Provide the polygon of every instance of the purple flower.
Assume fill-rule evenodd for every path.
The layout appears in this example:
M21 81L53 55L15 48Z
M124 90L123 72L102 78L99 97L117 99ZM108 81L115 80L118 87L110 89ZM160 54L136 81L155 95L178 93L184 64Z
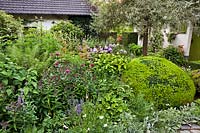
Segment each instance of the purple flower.
M107 51L109 52L107 53L111 53L112 52L112 48L110 46Z
M98 52L97 48L93 48L93 51L94 53Z
M108 46L105 46L104 49L107 50L108 48Z
M79 104L76 106L76 110L77 114L81 114L82 110L82 106L83 105Z
M18 106L19 106L23 105L24 101L22 97L23 96L18 96L17 105Z
M100 48L100 52L103 52L103 48Z

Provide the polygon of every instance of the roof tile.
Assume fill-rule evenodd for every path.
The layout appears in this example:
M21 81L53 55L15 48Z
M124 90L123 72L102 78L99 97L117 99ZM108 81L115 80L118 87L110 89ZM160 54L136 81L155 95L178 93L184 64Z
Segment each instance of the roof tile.
M52 14L69 15L90 15L91 13L90 7L87 1L88 0L0 0L0 10L3 10L8 13L19 14Z

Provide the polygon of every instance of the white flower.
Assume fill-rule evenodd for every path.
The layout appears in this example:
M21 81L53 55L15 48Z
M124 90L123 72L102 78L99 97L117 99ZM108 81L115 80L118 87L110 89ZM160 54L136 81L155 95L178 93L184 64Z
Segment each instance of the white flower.
M90 128L86 129L89 131L90 131Z
M103 119L105 117L103 116L99 116L99 119Z
M83 117L84 118L88 115L84 114Z
M105 124L104 123L103 127L107 127L109 125Z
M65 125L63 125L63 128L67 130L69 128Z

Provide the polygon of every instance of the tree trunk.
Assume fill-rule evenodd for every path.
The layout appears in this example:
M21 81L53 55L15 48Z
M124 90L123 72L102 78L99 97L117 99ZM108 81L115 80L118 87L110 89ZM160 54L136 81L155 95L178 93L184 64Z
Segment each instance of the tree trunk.
M143 39L143 56L147 56L148 46L148 26L144 26L144 30Z

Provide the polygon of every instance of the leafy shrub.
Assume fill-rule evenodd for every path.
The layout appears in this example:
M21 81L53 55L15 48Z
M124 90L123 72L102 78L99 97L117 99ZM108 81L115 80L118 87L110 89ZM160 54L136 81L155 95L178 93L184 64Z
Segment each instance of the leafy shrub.
M151 115L151 113L153 113L155 111L154 106L153 104L149 102L145 99L144 95L140 94L136 95L134 95L134 89L131 90L132 92L129 99L127 99L128 109L129 107L129 109L133 116L134 114L140 122L141 121L146 117Z
M188 66L186 67L189 67L193 70L200 69L200 61L188 61L186 65Z
M9 129L6 131L11 132L19 132L25 128L29 126L31 126L35 124L37 120L37 118L35 114L35 107L30 100L30 93L37 93L37 72L33 70L26 70L23 68L18 66L14 63L10 62L7 58L7 62L0 62L0 115L0 121L1 125L0 129Z
M77 26L75 26L75 25L70 22L72 21L62 21L52 27L51 30L52 33L54 33L59 41L60 42L64 45L65 51L69 51L69 52L73 51L77 51L77 47L81 44L81 41L84 35L83 30Z
M83 44L86 43L90 48L93 48L97 46L97 45L100 46L104 46L105 44L105 42L101 41L97 38L88 37L85 41L84 39L85 42L83 42Z
M167 35L168 39L168 42L172 43L176 38L177 33L172 33L174 32L170 33Z
M129 44L136 43L137 45L138 39L138 34L133 32L123 32L122 35L122 43L126 48Z
M110 36L111 37L107 38L106 42L108 43L106 44L115 44L116 43L116 39L114 37Z
M22 29L22 25L21 25L20 21L17 20L12 17L14 16L9 15L2 11L0 11L0 26L1 24L0 29L0 49L1 47L4 48L13 41L17 39L19 34L20 33Z
M31 29L26 35L18 40L14 45L7 48L7 52L9 57L11 58L11 60L19 65L24 67L28 69L31 68L33 68L37 70L40 75L44 69L48 68L49 65L51 61L51 59L50 55L53 54L51 55L55 54L55 52L61 48L61 45L51 33L45 32L35 29Z
M132 94L132 90L129 86L125 85L124 85L117 80L116 79L115 77L110 77L110 79L107 79L107 87L105 88L99 88L98 99L97 98L97 103L96 105L99 111L104 114L105 117L108 118L112 119L113 121L117 121L117 120L122 112L130 110L128 108L127 100L128 101L133 97L130 97L134 94Z
M72 96L77 99L85 98L90 96L91 93L95 93L95 91L93 91L93 83L96 82L91 80L95 79L95 78L92 72L92 70L93 64L84 64L78 65L80 64L74 64L65 60L57 60L51 68L43 74L42 82L44 82L44 88L49 88L49 86L51 90L51 87L59 89L60 88L64 89L66 92L66 96Z
M155 57L142 57L140 58L134 59L127 65L127 69L125 71L122 76L123 81L124 81L134 88L136 93L140 93L144 94L146 99L149 101L153 101L155 105L159 108L164 108L168 106L179 106L183 104L185 104L192 101L194 97L195 93L195 88L193 82L187 74L180 68L166 59Z
M67 42L79 40L83 37L84 34L82 29L77 26L76 26L69 21L62 21L52 27L51 30L51 31L61 35L62 38Z
M200 92L200 69L196 70L194 70L191 72L192 76L192 78L196 87L196 90L199 94Z
M94 65L88 62L89 63L79 60L84 63L80 65L78 61L78 57L70 57L68 56L63 59L57 60L54 64L49 70L45 72L39 84L40 84L39 88L39 93L32 96L35 100L34 103L37 108L36 113L39 120L37 121L40 123L45 123L48 125L44 125L46 132L48 128L50 132L51 131L58 131L60 127L64 124L68 127L70 127L76 131L81 129L76 127L78 123L83 122L78 121L83 114L84 113L83 108L85 101L91 101L95 103L96 107L91 108L89 109L97 109L99 114L103 115L107 118L113 118L119 117L119 114L124 110L128 108L123 100L124 96L124 91L119 87L117 83L112 83L116 80L110 80L98 78L93 70ZM111 94L115 94L115 97L110 99L105 100ZM57 115L61 114L60 122L58 122ZM105 93L107 93L109 92L108 96L105 96ZM93 114L86 114L89 117ZM86 123L90 121L84 122ZM110 108L103 108L108 107ZM57 122L58 124L54 123Z
M163 57L167 59L180 66L181 66L185 65L185 61L184 56L181 52L179 52L178 48L177 48L173 46L169 46L163 50Z
M85 102L83 106L83 110L81 115L74 114L74 115L69 116L68 121L70 121L70 125L67 126L69 127L68 132L108 132L108 125L110 125L110 120L107 118L106 118L104 113L102 112L100 112L99 108L93 103L89 102Z
M129 47L130 52L135 56L141 56L142 54L142 46L141 46L134 44L130 44Z
M119 55L109 54L100 54L95 58L94 59L94 68L96 71L97 72L101 75L101 74L104 75L112 75L119 74L119 75L124 71L122 70L126 69L126 65L129 61L130 59L127 57Z
M36 131L41 132L56 132L65 131L62 125L68 125L69 121L67 121L67 117L72 114L71 110L74 109L77 114L80 114L82 109L76 108L85 101L89 99L96 93L95 88L95 83L94 78L91 72L92 66L89 64L79 64L83 61L77 56L71 56L67 55L63 58L57 57L56 61L43 75L38 84L38 88L36 93L32 92L29 99L34 110L35 111L31 113L38 119L35 123L36 129L34 126L30 127L25 127L21 129L28 132L33 128L36 133Z

